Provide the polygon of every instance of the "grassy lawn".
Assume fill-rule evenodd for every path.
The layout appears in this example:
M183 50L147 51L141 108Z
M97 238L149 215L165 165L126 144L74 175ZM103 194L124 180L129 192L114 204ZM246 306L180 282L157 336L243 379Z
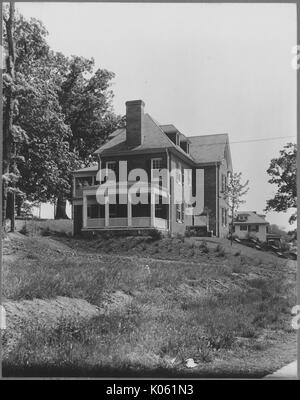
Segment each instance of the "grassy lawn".
M296 300L294 295L296 270L284 261L267 254L244 255L240 249L231 249L224 244L182 238L155 240L148 238L96 238L90 240L59 236L30 236L16 235L4 244L4 296L7 302L19 302L37 299L54 299L58 296L85 300L101 309L109 295L112 299L115 293L123 293L129 301L88 319L75 317L61 318L55 325L37 321L23 324L21 335L13 350L4 352L3 375L78 376L193 376L197 377L234 376L258 377L271 372L296 358L296 336L290 326L290 311ZM198 367L190 369L185 366L187 358L193 358ZM10 333L9 328L2 340L6 341Z

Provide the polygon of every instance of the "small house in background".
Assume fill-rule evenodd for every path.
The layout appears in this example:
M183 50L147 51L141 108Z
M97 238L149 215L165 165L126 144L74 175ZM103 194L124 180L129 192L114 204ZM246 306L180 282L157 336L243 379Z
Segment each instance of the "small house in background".
M269 224L265 218L266 216L262 214L259 214L255 211L239 211L237 215L236 219L234 223L234 233L237 237L241 239L245 239L250 236L255 237L264 243L267 239L267 228Z

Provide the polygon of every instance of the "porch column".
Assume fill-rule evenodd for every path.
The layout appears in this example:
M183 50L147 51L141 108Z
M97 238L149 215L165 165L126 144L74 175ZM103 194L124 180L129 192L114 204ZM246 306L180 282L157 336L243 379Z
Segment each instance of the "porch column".
M155 192L154 188L151 192L151 196L150 213L150 224L153 228L155 225Z
M108 227L109 225L109 196L107 195L105 199L105 227Z
M83 227L87 227L87 198L85 193L83 193Z
M127 208L127 224L129 227L132 226L132 211L131 196L130 191L128 191Z

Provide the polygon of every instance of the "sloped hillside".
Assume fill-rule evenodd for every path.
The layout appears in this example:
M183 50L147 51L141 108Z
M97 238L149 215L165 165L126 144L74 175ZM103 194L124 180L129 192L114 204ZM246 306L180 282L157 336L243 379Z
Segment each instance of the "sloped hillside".
M294 265L273 257L266 257L257 251L254 255L245 255L238 249L229 249L225 244L180 238L156 240L149 238L106 238L90 240L76 239L68 237L28 236L16 234L6 239L4 245L4 296L9 304L30 310L31 304L40 300L47 301L47 307L54 305L58 297L83 301L87 307L101 309L106 304L115 304L108 312L91 315L87 318L79 318L74 304L74 316L70 308L64 318L53 321L51 311L44 313L42 319L38 315L33 325L25 316L21 335L12 350L5 353L4 375L22 374L106 376L124 375L205 376L262 376L294 360L296 356L296 337L290 326L290 311L295 302L294 294L296 270ZM193 358L195 365L192 369L187 366L187 358ZM11 321L15 318L11 310ZM8 330L4 338L10 335Z

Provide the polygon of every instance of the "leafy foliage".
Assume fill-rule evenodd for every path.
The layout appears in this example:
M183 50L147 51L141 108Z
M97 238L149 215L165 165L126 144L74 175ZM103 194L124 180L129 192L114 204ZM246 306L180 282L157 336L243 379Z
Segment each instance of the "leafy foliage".
M268 200L267 203L266 211L273 210L279 212L285 212L291 208L297 208L297 192L296 181L297 145L289 142L280 152L280 156L271 160L267 173L271 176L269 183L277 185L277 192L273 198ZM289 222L293 224L297 217L296 211L290 218Z
M33 201L54 201L59 198L61 204L65 204L65 200L71 198L72 171L91 162L91 153L107 139L108 135L124 122L122 118L115 115L112 109L113 94L110 87L114 74L104 69L94 71L95 65L94 60L73 56L69 58L60 53L53 52L46 41L48 32L41 22L33 18L27 20L16 11L12 31L15 56L13 78L8 70L3 74L4 92L4 108L8 100L12 98L12 117L11 140L14 152L11 156L11 168L6 170L6 182L12 186L16 184L23 197ZM4 32L4 46L7 54L9 49L9 37L7 28ZM7 6L4 11L4 19L10 14Z
M246 202L241 198L246 195L249 189L248 186L249 180L243 183L241 182L242 176L242 172L236 173L236 172L231 174L224 192L224 198L230 210L231 214L231 240L232 242L232 237L234 222L238 210L241 204Z
M224 196L225 200L231 211L231 218L235 218L237 212L241 204L246 202L241 198L248 193L249 187L248 189L249 179L244 183L241 182L242 174L241 172L238 173L232 173L228 181L227 186L224 192Z

